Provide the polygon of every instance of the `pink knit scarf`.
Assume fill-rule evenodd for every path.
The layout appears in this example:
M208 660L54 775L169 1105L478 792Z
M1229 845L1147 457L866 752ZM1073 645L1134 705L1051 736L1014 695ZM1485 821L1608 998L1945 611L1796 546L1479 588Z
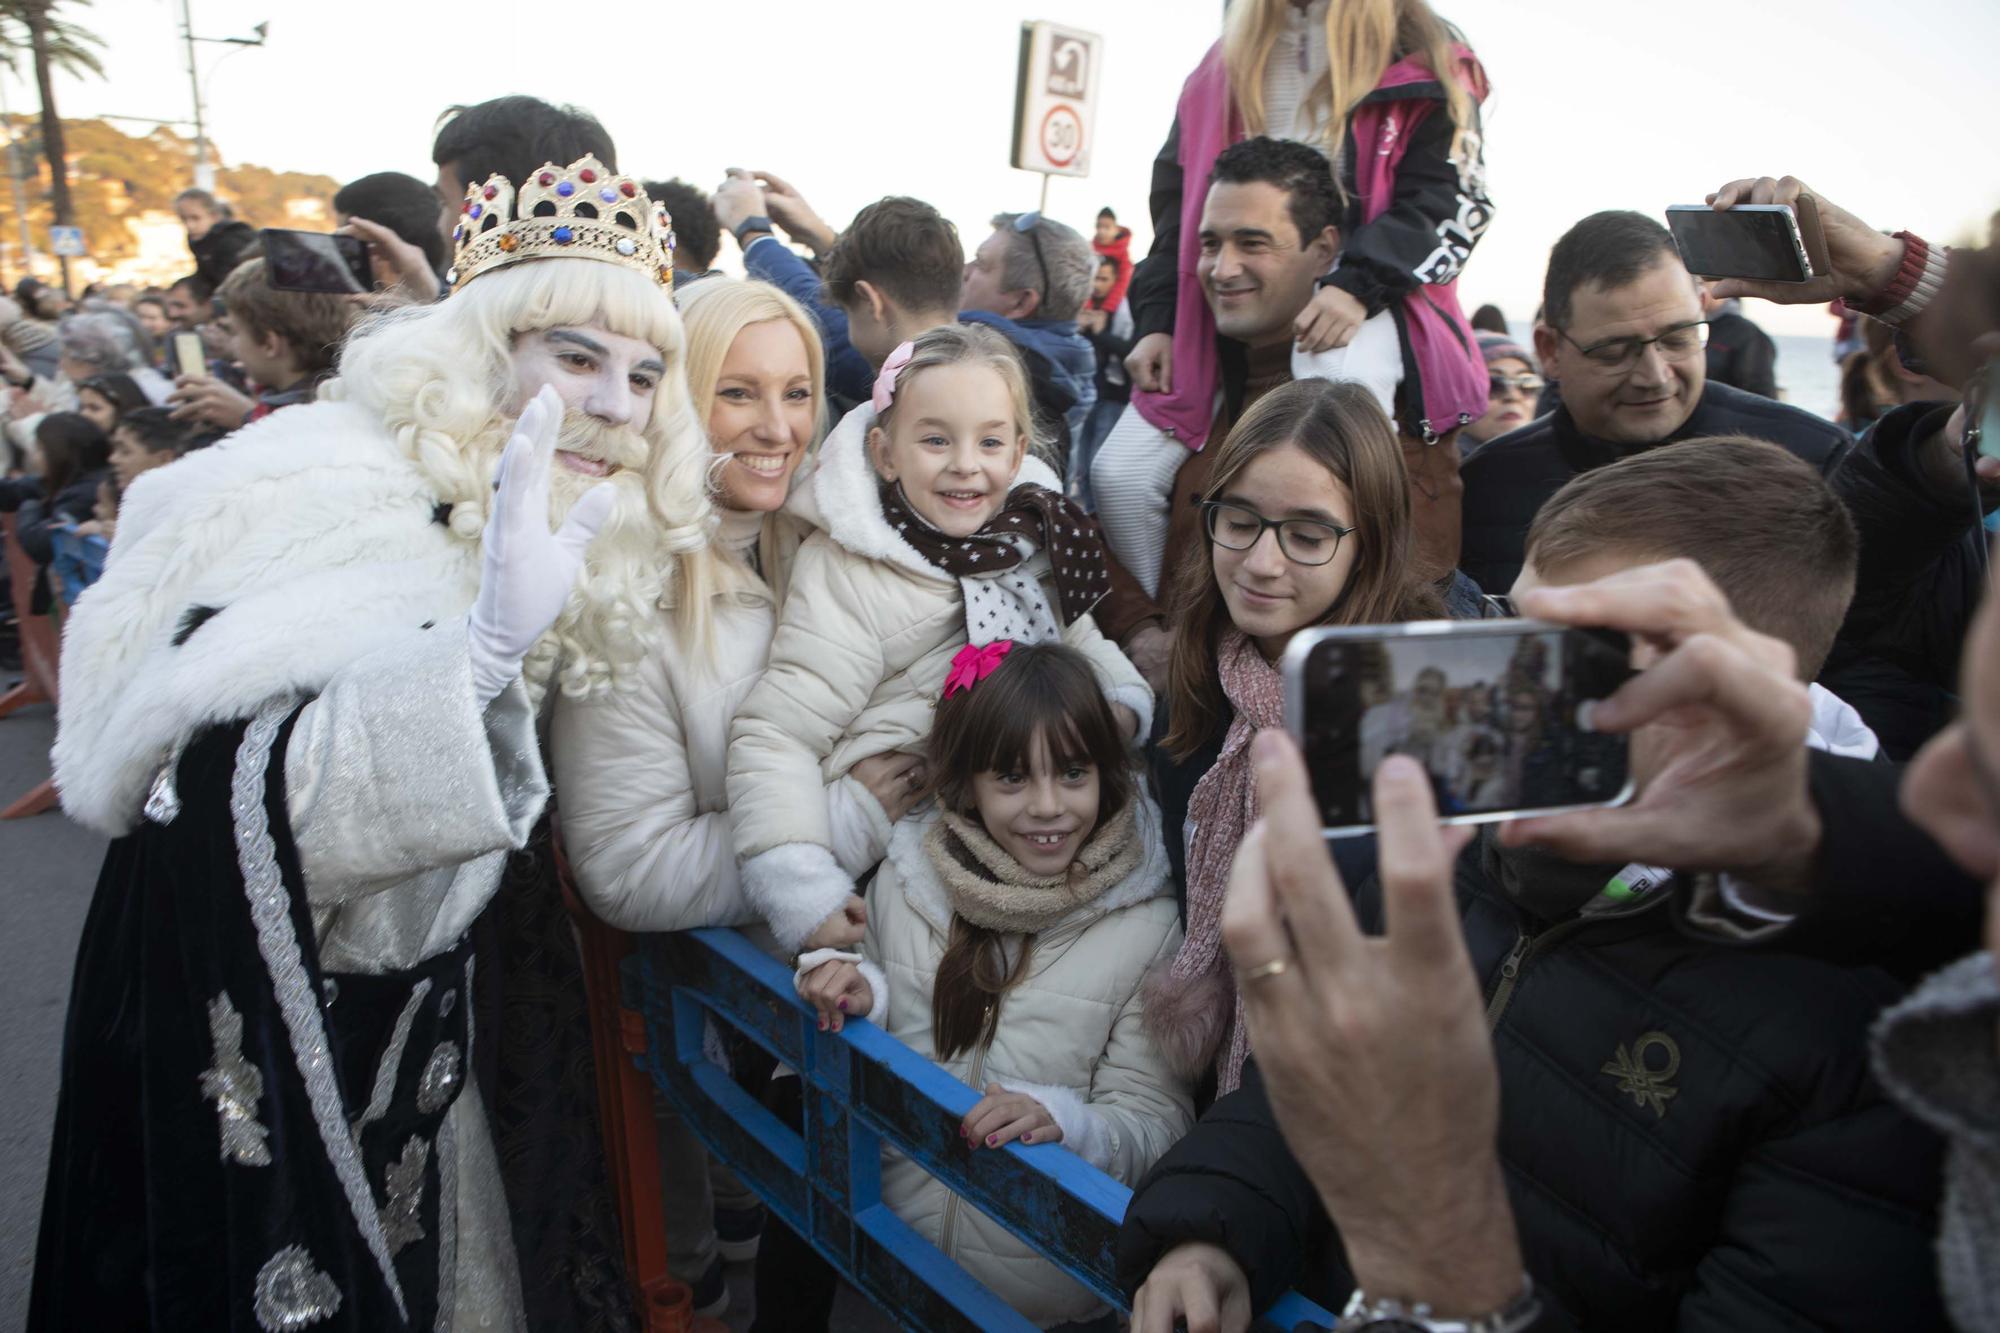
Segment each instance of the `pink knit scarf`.
M1187 819L1194 832L1188 849L1185 909L1186 936L1169 972L1174 981L1189 982L1226 968L1219 920L1232 864L1245 832L1258 816L1258 802L1248 746L1259 729L1283 726L1282 678L1249 638L1233 628L1221 639L1218 655L1219 679L1235 713L1216 762L1198 782L1190 798ZM1218 1066L1218 1096L1237 1087L1248 1051L1247 1033L1233 982L1216 990L1228 996L1228 1012L1217 1016L1217 1032L1227 1032Z

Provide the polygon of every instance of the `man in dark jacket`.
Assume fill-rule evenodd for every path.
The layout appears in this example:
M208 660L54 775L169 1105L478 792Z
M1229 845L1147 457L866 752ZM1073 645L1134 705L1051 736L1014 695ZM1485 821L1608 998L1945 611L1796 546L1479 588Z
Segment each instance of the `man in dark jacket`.
M1075 322L1089 294L1096 261L1088 240L1073 229L1037 212L995 214L992 233L980 244L964 273L960 306L961 321L988 323L1018 347L1041 356L1050 368L1047 377L1073 400L1063 415L1068 437L1063 445L1080 435L1095 398L1096 352Z
M1542 320L1535 329L1536 352L1546 372L1561 384L1562 402L1553 413L1484 446L1464 463L1463 540L1460 568L1490 593L1504 593L1519 575L1526 532L1541 504L1576 474L1666 442L1712 435L1744 435L1778 444L1830 475L1851 443L1844 430L1805 411L1706 380L1703 344L1704 321L1695 281L1683 266L1665 227L1635 212L1605 212L1584 219L1556 243L1546 277Z
M1982 548L1987 538L1977 515L2000 504L1992 486L1976 502L1968 487L1960 442L1961 426L1951 404L1917 403L1894 409L1859 440L1831 481L1863 534L1855 598L1821 679L1858 709L1892 758L1904 761L1957 714L1956 680L1965 634L1982 591Z
M1581 866L1499 846L1490 833L1462 856L1455 881L1468 953L1483 986L1500 1081L1499 1154L1526 1269L1546 1310L1539 1329L1935 1328L1942 1323L1930 1246L1940 1166L1936 1139L1893 1108L1867 1074L1866 1029L1902 988L1882 969L1707 945L1677 931L1666 892L1620 901L1600 893L1618 866ZM1122 1283L1135 1290L1171 1250L1194 1242L1222 1248L1247 1281L1251 1307L1261 1309L1293 1285L1337 1309L1354 1280L1312 1184L1286 1145L1254 1063L1237 1092L1219 1101L1138 1187L1118 1247ZM1369 930L1381 929L1381 889L1371 882L1356 897Z
M1741 301L1733 298L1719 299L1711 295L1705 283L1701 293L1702 308L1709 321L1709 334L1705 357L1706 379L1774 400L1779 395L1775 370L1777 354L1774 340L1741 312Z

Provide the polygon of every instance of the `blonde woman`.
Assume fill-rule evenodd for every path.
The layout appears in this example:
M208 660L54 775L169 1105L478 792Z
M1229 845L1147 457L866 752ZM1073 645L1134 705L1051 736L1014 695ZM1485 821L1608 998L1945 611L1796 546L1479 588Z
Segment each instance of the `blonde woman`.
M724 780L729 732L734 714L764 671L789 568L806 528L781 510L820 438L825 403L823 350L809 314L780 290L765 283L712 280L683 295L689 395L714 451L710 484L718 521L707 548L680 556L660 642L642 663L632 690L557 699L549 744L565 845L583 900L605 922L628 931L667 931L757 923L740 887ZM708 1166L698 1142L675 1117L661 1117L661 1152L666 1174L696 1191L669 1201L669 1268L695 1289L697 1310L715 1315L727 1306L721 1261L755 1254L756 1199ZM860 763L826 787L827 813L842 869L858 877L881 858L892 826L916 795L917 759L886 754Z
M1458 541L1457 429L1483 415L1487 397L1486 371L1455 293L1455 280L1489 222L1478 111L1489 87L1482 67L1453 29L1422 0L1240 0L1230 8L1224 34L1186 81L1171 133L1154 165L1154 243L1128 290L1137 340L1126 362L1134 389L1131 406L1099 450L1090 479L1108 542L1126 564L1155 569L1156 552L1198 545L1191 506L1168 506L1181 465L1228 429L1217 417L1217 401L1237 402L1241 387L1218 353L1216 325L1195 275L1207 175L1224 147L1260 135L1303 141L1327 153L1346 204L1339 259L1297 321L1293 375L1309 374L1312 356L1348 345L1365 321L1387 310L1394 316L1404 357L1395 415L1412 478L1422 563L1438 576L1456 564Z

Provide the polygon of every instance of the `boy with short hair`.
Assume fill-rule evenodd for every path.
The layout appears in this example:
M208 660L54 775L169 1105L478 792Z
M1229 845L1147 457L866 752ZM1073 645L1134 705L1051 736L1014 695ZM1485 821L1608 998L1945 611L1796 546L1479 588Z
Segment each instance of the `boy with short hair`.
M1785 642L1796 652L1798 678L1811 683L1823 667L1854 592L1859 544L1853 519L1815 468L1779 446L1742 436L1723 436L1663 446L1584 473L1568 483L1538 510L1526 540L1524 569L1512 590L1516 598L1533 585L1582 583L1628 568L1675 558L1692 559L1708 574L1746 625ZM1831 692L1813 684L1813 737L1820 748L1872 758L1879 745L1857 712Z

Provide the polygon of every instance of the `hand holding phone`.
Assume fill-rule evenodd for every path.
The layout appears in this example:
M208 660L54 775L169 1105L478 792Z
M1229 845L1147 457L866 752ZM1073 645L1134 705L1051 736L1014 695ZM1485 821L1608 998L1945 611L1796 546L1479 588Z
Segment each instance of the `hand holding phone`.
M1370 786L1377 768L1389 755L1408 755L1424 766L1446 823L1484 823L1535 813L1617 804L1631 797L1627 741L1594 729L1592 711L1631 676L1629 641L1618 633L1517 621L1438 621L1311 630L1293 636L1282 664L1288 727L1304 749L1326 834L1340 836L1367 832L1375 823Z
M200 334L192 332L176 332L172 342L174 362L178 378L203 379L207 377L207 371L205 350Z
M1790 204L1743 204L1724 210L1705 205L1671 205L1666 214L1668 226L1685 267L1696 276L1800 284L1814 277L1797 213Z

